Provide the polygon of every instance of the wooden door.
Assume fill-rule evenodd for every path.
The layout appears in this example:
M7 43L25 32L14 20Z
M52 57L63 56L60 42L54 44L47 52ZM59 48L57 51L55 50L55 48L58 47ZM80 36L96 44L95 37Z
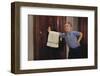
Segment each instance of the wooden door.
M83 33L83 37L81 41L82 48L83 54L83 58L87 58L88 56L88 18L86 17L80 17L79 20L79 31Z
M34 25L33 29L35 30L33 30L34 36L34 60L38 60L49 59L53 59L53 55L52 54L54 54L56 55L58 51L60 51L59 53L59 57L56 56L56 57L60 59L61 58L66 58L66 50L63 48L55 49L57 50L59 50L54 52L50 51L54 49L49 50L51 49L48 49L46 45L48 36L48 30L47 32L48 26L53 26L53 29L54 27L56 31L63 32L64 19L63 21L64 18L59 16L41 16L37 15L39 16L33 16L35 21L33 22L35 22ZM51 54L50 54L51 52L53 53Z

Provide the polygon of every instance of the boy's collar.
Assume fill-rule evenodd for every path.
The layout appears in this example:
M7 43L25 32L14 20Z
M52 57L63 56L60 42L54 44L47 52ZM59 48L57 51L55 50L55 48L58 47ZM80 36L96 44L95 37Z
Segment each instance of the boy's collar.
M70 32L64 32L67 33L71 33L73 31L68 31Z

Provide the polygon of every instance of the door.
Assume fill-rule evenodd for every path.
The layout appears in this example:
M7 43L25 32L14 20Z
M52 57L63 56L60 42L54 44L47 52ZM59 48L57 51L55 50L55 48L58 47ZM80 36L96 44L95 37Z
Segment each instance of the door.
M88 18L86 17L80 17L79 20L79 32L80 30L83 34L83 37L81 41L82 48L83 54L83 58L87 58L88 56Z
M34 35L33 33L34 37L33 35L34 39L34 42L33 40L34 44L34 51L35 49L34 54L34 60L41 60L48 59L52 59L55 57L52 55L56 55L56 58L60 59L65 58L66 58L66 53L65 46L61 47L57 49L53 49L49 48L49 50L46 45L48 37L48 30L47 32L48 26L52 26L52 28L59 32L63 32L63 27L64 23L65 19L64 21L65 18L61 16L43 16L39 15L35 16L37 15L33 16L34 18L34 23L33 27L34 25L33 29L35 29L33 31ZM57 51L52 51L52 50L56 50Z

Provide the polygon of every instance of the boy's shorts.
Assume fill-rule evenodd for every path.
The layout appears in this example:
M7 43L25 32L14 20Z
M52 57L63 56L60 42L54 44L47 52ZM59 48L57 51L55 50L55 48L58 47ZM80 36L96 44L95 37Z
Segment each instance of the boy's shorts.
M82 58L82 50L80 46L76 48L69 48L69 54L68 58L70 59L81 58Z

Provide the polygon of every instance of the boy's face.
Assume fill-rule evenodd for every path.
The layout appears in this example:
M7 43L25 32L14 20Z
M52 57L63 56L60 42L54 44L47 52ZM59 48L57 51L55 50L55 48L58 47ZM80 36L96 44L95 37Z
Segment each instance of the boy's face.
M66 32L70 32L72 27L71 26L70 24L65 24L64 27L64 31Z

